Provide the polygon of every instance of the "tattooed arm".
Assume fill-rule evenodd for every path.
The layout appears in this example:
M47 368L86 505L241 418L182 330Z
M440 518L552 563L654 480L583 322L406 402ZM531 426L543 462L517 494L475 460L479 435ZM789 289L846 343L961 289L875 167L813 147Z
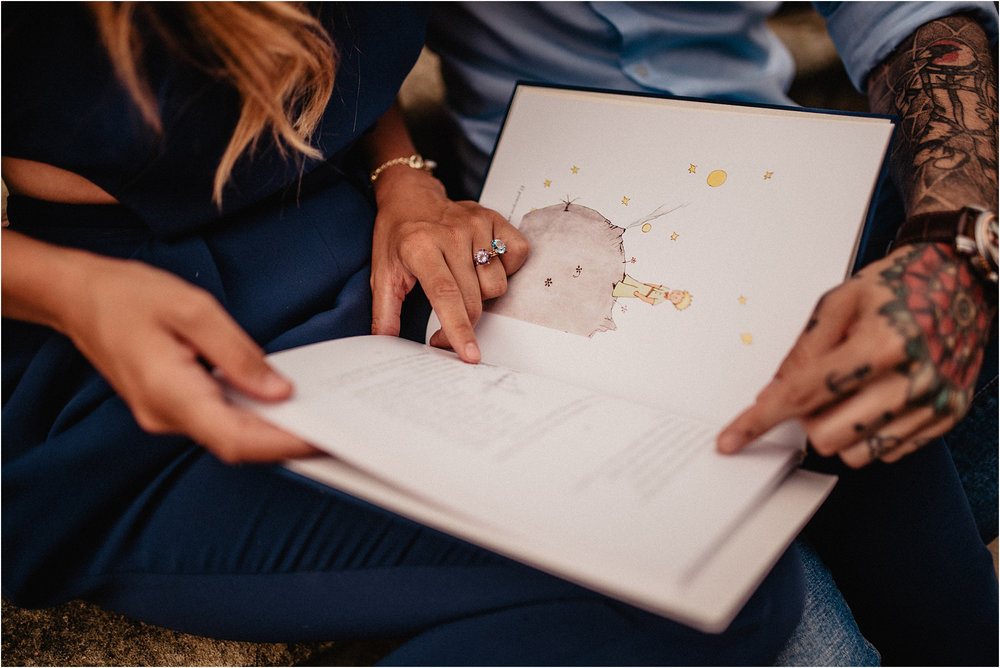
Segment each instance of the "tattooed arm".
M876 459L893 462L950 429L967 412L996 310L996 285L989 285L948 244L918 243L899 247L883 259L871 264L821 300L801 337L753 406L735 419L719 436L718 447L722 452L734 452L781 421L801 418L814 449L822 455L839 455L849 466L862 466ZM896 114L900 122L891 158L894 179L904 197L907 215L955 210L971 204L997 209L997 79L985 31L971 19L957 14L924 24L869 75L868 90L873 112Z
M931 22L923 26L889 58L870 74L868 87L872 111L898 115L901 127L891 156L895 181L904 195L908 215L933 211L954 210L969 204L977 204L993 209L997 208L997 80L988 39L979 24L967 17L956 15Z

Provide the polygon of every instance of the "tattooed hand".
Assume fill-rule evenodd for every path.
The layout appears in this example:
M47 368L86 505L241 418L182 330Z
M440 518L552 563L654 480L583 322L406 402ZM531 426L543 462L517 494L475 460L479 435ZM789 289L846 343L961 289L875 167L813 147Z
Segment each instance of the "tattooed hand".
M838 454L848 465L860 467L875 459L893 462L951 428L968 409L996 306L967 262L945 244L919 244L902 247L857 274L854 278L827 294L820 302L802 335L754 404L719 435L719 450L732 453L780 422L792 418L801 419L814 449L822 455Z
M801 418L815 450L826 455L838 454L848 465L861 466L875 459L894 461L948 430L967 412L996 308L995 285L988 295L968 266L948 245L924 243L900 247L822 298L804 333L756 402L719 435L718 448L731 453L785 419ZM891 159L894 180L902 192L908 214L955 210L974 203L995 210L997 194L997 83L989 43L983 28L968 16L957 14L925 23L868 75L869 98L873 112L897 115L900 121Z

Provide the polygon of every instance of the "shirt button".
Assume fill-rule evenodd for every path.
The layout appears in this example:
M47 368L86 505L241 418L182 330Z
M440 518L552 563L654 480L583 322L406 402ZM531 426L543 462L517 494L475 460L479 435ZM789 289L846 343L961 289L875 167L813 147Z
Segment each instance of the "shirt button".
M641 77L646 77L649 75L649 71L647 67L643 65L639 65L635 67L635 72Z

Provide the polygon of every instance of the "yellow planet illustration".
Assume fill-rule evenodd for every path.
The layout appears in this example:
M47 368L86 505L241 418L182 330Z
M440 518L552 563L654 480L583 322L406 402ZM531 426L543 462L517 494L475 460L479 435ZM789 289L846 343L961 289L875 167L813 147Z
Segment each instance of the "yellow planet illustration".
M727 173L723 170L714 170L707 176L707 184L712 187L717 187L723 185L727 178Z

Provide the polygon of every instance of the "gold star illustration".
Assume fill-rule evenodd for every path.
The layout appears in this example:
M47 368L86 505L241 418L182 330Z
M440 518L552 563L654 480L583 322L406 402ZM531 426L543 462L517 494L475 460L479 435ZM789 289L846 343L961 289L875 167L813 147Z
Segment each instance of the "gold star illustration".
M764 180L769 180L773 177L773 172L769 171L766 171L764 175Z
M626 206L628 206L630 199L629 197L625 196L622 197L621 203Z
M745 305L747 302L747 301L746 297L741 295L738 299L738 300L741 305Z
M574 174L577 174L579 171L579 167L574 165L575 166L572 166L570 171Z
M747 345L751 345L753 342L753 338L752 334L748 333L742 333L741 338L742 342Z
M688 172L694 174L692 173L696 173L697 166L694 164L690 164L689 162L689 165Z
M675 232L674 232L670 235L670 239L673 241L675 241L679 238L679 234Z
M543 183L544 187L546 187L547 188L551 186L552 182L551 180L546 179Z

